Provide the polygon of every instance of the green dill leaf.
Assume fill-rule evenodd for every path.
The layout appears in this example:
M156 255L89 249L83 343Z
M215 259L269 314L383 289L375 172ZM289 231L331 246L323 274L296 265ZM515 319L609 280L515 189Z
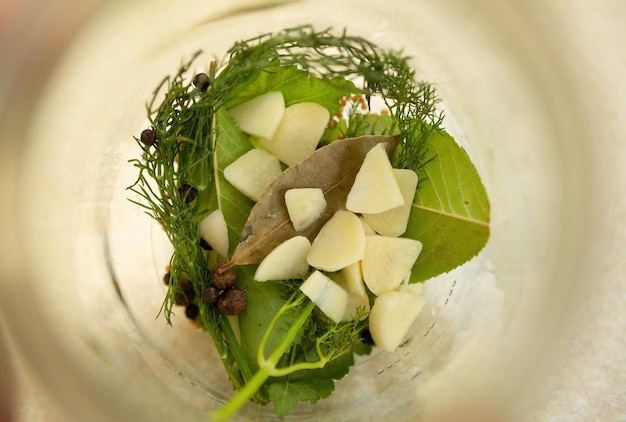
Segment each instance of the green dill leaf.
M226 319L221 317L214 306L210 310L207 305L197 299L201 291L210 281L209 256L201 247L197 223L207 214L207 206L216 196L214 187L219 186L220 182L214 179L216 166L215 145L217 120L214 112L213 101L199 94L185 76L196 55L182 65L174 76L165 78L157 88L147 106L148 116L152 130L156 133L155 142L147 146L138 142L142 152L141 159L130 160L139 172L137 181L127 189L139 196L140 200L130 199L138 204L163 227L174 250L169 263L170 271L168 290L160 311L170 325L173 309L180 297L199 305L201 313L197 321L211 336L229 377L236 388L240 388L252 374L242 354L238 343ZM189 201L186 192L193 187L197 192L197 197ZM258 395L252 394L253 399L258 401ZM241 227L237 226L234 230L239 232Z
M429 132L425 146L427 155L431 158L418 173L420 181L410 216L407 230L403 236L420 240L423 244L423 249L412 270L411 282L420 282L453 269L466 262L478 254L487 243L490 232L490 205L485 188L475 167L466 153L449 134L442 130Z

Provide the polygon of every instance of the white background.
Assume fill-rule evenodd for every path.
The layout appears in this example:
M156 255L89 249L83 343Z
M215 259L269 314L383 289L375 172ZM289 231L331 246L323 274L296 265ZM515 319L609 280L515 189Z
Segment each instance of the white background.
M580 89L579 93L586 106L587 117L584 123L590 125L596 136L588 141L595 145L589 168L594 169L595 206L591 221L597 228L597 236L588 242L593 242L592 265L586 285L581 287L579 307L569 316L566 326L569 336L556 358L543 374L539 387L523 405L524 420L535 421L626 421L626 50L623 43L626 39L626 2L622 0L547 0L545 4L545 25L551 25L561 39L564 55L569 55Z

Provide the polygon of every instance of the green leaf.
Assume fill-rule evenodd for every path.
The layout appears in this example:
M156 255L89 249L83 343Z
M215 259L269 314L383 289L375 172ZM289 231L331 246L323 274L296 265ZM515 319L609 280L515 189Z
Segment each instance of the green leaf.
M400 133L392 115L364 114L357 114L351 118L348 126L347 135L348 137L352 137L366 135L392 135Z
M354 359L352 353L347 353L336 358L327 363L323 368L310 370L299 371L284 377L272 380L268 388L269 399L274 402L276 411L279 416L284 416L296 407L298 402L308 402L315 403L319 400L329 397L334 390L334 381L342 378L349 372L349 368L354 364Z
M309 76L308 72L299 69L295 66L285 66L261 69L255 72L243 83L237 89L233 96L225 102L224 107L228 109L269 91L282 91L286 106L300 102L314 102L326 108L333 115L339 113L339 102L342 97L361 92L352 82L342 77L337 77L329 79L322 79Z
M325 146L337 140L342 139L346 137L347 127L347 121L344 119L340 119L339 121L335 122L334 126L326 128L320 139L319 147Z
M223 174L224 169L243 154L253 148L246 135L238 128L224 109L218 109L217 116L218 133L215 153L217 166L216 179L220 205L228 228L229 240L229 253L233 252L239 242L240 235L244 225L253 206L254 202L248 198L226 181ZM210 208L217 208L216 204Z
M216 113L218 127L216 149L218 168L222 170L233 162L242 155L254 147L248 140L248 136L241 131L230 117L228 113L225 109L221 108Z
M434 130L430 133L425 144L427 157L433 157L418 173L420 179L407 230L403 236L420 240L423 244L423 250L412 270L411 282L420 282L440 274L448 272L476 256L484 247L489 239L490 229L490 206L485 188L476 169L466 153L447 132Z
M218 169L217 174L218 185L221 205L228 228L229 240L229 253L233 253L240 240L240 236L254 203L224 179L223 169L249 150L253 148L247 137L235 124L224 108L217 111L218 135L215 151ZM240 343L246 359L253 370L257 370L257 351L263 335L272 318L286 301L287 297L280 285L268 282L261 284L252 279L257 266L236 267L238 279L238 288L247 289L248 303L246 311L239 316L240 333L241 339ZM268 345L271 350L275 348L283 333L287 331L290 324L285 320L278 324L276 328L277 336L271 338Z
M323 368L310 370L311 376L327 378L334 380L340 380L349 373L350 367L354 365L354 357L352 353L345 353L329 361ZM312 356L312 351L310 352Z
M276 413L280 416L284 416L295 408L299 401L315 403L320 399L329 397L334 390L334 383L331 379L314 377L307 371L302 371L307 373L306 379L280 382L270 384L268 391L270 400L274 402Z
M243 289L247 289L248 301L246 311L239 315L239 325L241 340L241 345L247 360L253 369L258 369L257 354L261 340L271 321L288 299L288 295L281 284L270 282L257 282L252 279L257 266L236 266L238 277L238 286ZM273 333L267 343L266 348L269 353L275 349L291 325L291 319L286 317L280 319L274 328Z
M331 127L326 128L320 140L320 145L325 146L337 140L368 135L393 135L400 134L397 124L392 116L388 114L376 114L374 113L362 114L357 111L353 115L340 119ZM348 113L352 113L349 109Z

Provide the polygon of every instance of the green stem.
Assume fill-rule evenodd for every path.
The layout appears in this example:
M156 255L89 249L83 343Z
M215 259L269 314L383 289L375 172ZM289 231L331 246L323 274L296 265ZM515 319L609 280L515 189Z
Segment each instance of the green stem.
M275 368L272 372L272 377L282 377L301 370L306 370L319 369L324 367L329 360L330 359L324 358L316 362L303 362L296 364L294 364L284 368Z
M221 318L219 325L224 335L224 339L227 345L228 349L231 353L237 365L244 384L247 385L253 377L253 374L248 361L245 356L238 340L234 332L230 323L227 318ZM260 394L254 396L254 402L261 402L262 398Z
M282 356L285 354L290 347L293 341L307 320L309 316L315 307L315 303L310 301L307 305L306 305L290 327L283 339L265 362L274 369L275 369ZM264 342L259 346L263 349L265 346ZM281 313L279 310L278 317ZM262 366L260 361L259 364Z
M302 310L276 348L271 354L269 358L265 360L260 354L259 365L259 369L251 379L220 409L211 415L214 421L224 421L234 416L245 403L249 401L260 389L269 377L276 376L285 372L291 367L277 369L277 366L280 359L290 348L294 339L306 322L311 313L315 307L315 303L309 302ZM264 349L265 343L275 323L286 311L294 306L293 302L288 302L279 310L266 331L263 340L260 345L260 350ZM298 303L302 300L298 298L295 302Z
M299 305L304 299L304 294L299 296L291 299L284 304L282 306L270 322L260 342L259 347L257 353L257 360L260 367L264 365L266 361L265 356L265 351L266 345L276 324L282 315L290 309L295 307Z
M267 367L259 369L252 378L242 388L238 389L237 394L230 399L224 406L213 414L211 420L218 421L226 421L236 414L240 408L248 402L253 395L258 391L269 377L271 372L271 368Z
M205 312L202 312L202 316L205 327L212 339L216 347L218 353L227 373L229 378L236 389L242 388L245 384L245 381L242 376L241 369L237 370L229 356L229 346L227 340L220 335L218 325L209 315L205 315Z

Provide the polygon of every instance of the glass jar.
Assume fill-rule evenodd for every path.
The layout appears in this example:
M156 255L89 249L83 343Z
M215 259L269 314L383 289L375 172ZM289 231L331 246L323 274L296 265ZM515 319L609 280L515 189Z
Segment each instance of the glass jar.
M54 11L57 6L38 4L38 20L19 32L3 88L2 184L9 201L3 215L1 307L10 332L25 359L47 388L77 420L203 420L233 393L208 336L180 316L171 328L158 315L166 289L161 280L171 249L157 225L128 200L135 169L127 162L138 153L134 138L146 127L145 104L157 84L200 48L203 52L194 65L205 71L210 60L221 57L235 41L305 23L364 36L383 47L401 49L411 57L419 78L433 83L439 94L446 127L474 161L490 195L492 210L492 236L485 250L468 264L425 283L426 306L412 328L412 342L394 353L377 352L359 361L329 399L299 406L286 420L307 418L331 421L433 419L466 403L490 407L510 405L564 309L568 291L577 280L577 261L585 211L585 181L579 169L585 152L567 70L555 54L550 34L541 32L534 3L446 0L440 2L396 0L382 2L345 0L255 1L138 0L94 3L60 2L65 14ZM274 420L273 409L247 405L235 420Z

